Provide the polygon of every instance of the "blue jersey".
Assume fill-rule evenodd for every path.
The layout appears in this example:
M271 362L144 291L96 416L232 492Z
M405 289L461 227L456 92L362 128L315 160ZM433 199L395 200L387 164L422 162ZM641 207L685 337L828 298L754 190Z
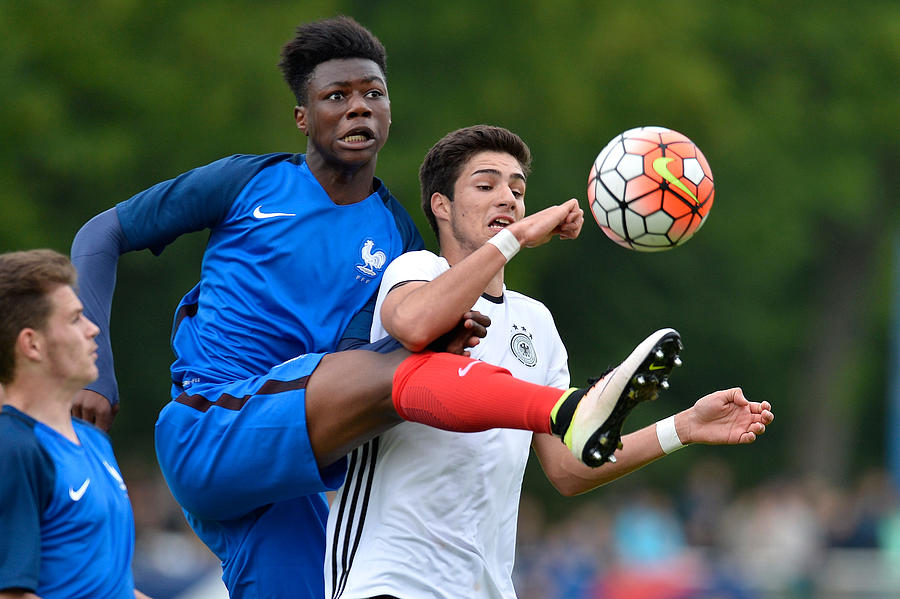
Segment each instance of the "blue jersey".
M44 599L61 598L134 598L134 585L131 569L134 546L134 524L130 502L107 436L95 427L76 419L73 426L81 444L75 444L52 429L10 406L3 406L0 416L0 564L0 590L12 588L28 589Z
M156 425L156 449L162 472L198 535L222 558L226 582L234 597L322 597L325 505L321 492L336 486L346 465L343 459L320 473L308 438L305 417L305 381L322 353L336 350L348 338L368 340L375 298L384 268L398 255L424 246L408 214L376 178L371 195L350 205L336 205L312 174L303 155L273 154L260 156L232 156L188 172L143 191L85 224L73 245L73 261L77 261L86 315L108 313L118 254L147 247L157 254L181 234L207 229L210 233L198 284L183 297L175 314L172 338L175 360L172 366L172 401L161 413ZM101 339L101 378L89 387L115 399L115 386L108 344ZM300 367L306 369L298 379L285 381L283 371ZM268 383L247 392L245 386L261 377ZM260 446L284 449L257 453ZM306 359L283 364L302 354Z
M148 189L117 206L118 217L131 249L150 248L156 253L182 233L203 229L212 230L202 264L200 283L184 296L176 311L172 340L176 358L172 368L174 396L196 383L223 383L261 374L277 364L304 353L335 351L344 335L365 339L371 322L371 308L384 267L398 255L424 245L409 216L380 181L375 179L375 192L358 204L336 205L309 170L303 155L272 154L263 156L233 156L199 168Z

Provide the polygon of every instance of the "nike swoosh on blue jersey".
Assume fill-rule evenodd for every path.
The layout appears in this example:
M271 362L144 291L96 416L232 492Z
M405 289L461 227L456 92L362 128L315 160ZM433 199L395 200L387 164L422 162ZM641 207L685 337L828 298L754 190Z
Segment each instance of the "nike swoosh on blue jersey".
M81 486L77 491L70 487L69 491L69 495L72 500L76 502L80 500L83 496L87 489L90 483L90 478L87 478Z
M276 217L292 217L297 215L293 213L284 213L280 212L266 213L261 210L262 206L260 205L255 208L253 212L253 216L258 219L264 219Z

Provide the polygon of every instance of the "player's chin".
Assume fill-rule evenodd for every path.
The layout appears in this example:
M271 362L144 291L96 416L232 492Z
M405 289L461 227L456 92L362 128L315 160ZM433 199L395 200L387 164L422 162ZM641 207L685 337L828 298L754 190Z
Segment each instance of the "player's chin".
M338 155L340 161L347 165L363 166L372 162L376 159L378 151L374 146L363 148L344 148Z
M99 372L97 367L92 363L90 367L85 369L83 374L80 378L79 382L81 386L85 386L95 381L99 376Z

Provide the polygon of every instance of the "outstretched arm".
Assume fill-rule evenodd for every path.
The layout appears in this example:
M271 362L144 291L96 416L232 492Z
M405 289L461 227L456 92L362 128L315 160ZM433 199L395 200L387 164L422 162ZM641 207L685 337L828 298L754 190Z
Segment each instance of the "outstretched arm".
M577 461L559 440L548 435L534 435L533 446L547 477L562 494L569 496L582 493L607 483L649 464L665 455L657 436L656 423L622 437L623 448L615 453L616 461L597 468L590 468ZM767 402L749 402L739 387L714 392L701 398L690 408L674 415L675 429L683 445L695 443L713 445L728 445L752 443L774 419L771 403Z
M457 263L451 264L452 268L430 281L412 281L392 289L385 299L381 308L381 318L386 330L411 351L420 351L459 323L461 315L472 307L490 283L502 270L506 263L505 255L494 245L486 243ZM544 244L554 236L567 239L577 237L583 224L583 213L576 200L572 199L562 204L550 207L509 225L506 230L510 231L522 247L534 247Z

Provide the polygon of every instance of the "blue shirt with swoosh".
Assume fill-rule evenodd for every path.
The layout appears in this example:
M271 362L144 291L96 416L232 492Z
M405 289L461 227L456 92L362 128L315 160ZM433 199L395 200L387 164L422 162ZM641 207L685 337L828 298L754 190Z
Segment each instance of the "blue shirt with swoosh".
M384 267L399 254L425 246L409 215L378 178L374 182L375 192L358 204L335 205L310 171L303 154L233 155L153 186L115 207L130 249L150 248L156 255L181 234L209 228L210 232L199 283L182 298L175 315L172 343L176 358L172 366L173 397L197 382L229 382L260 374L298 354L335 351L343 338L367 339L374 299Z
M134 523L130 501L107 436L97 428L77 419L73 423L80 445L7 404L0 413L0 591L11 588L26 589L45 599L61 598L72 599L134 599L134 585L131 568L134 548Z

